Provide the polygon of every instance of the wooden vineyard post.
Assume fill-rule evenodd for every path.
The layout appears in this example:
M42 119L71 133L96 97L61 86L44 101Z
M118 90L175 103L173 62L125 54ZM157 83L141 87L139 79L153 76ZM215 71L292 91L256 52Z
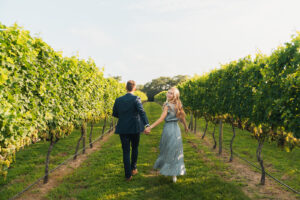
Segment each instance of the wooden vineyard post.
M223 134L223 124L221 118L219 121L219 155L223 154L222 153L222 148Z

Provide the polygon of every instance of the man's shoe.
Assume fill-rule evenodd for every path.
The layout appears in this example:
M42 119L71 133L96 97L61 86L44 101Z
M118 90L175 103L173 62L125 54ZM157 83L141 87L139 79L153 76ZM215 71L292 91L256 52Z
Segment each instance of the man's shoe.
M133 170L132 171L132 175L135 175L139 172L137 171L139 170L135 169Z
M128 177L130 178L126 178L126 181L129 182L132 180L132 176Z

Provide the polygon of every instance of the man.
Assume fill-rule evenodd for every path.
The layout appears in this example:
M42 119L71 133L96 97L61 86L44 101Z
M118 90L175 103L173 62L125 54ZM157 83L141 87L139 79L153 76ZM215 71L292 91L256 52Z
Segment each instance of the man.
M149 123L141 102L141 99L133 94L136 89L136 85L134 81L131 80L126 83L127 94L123 96L116 99L113 108L113 116L119 118L116 128L115 133L119 134L122 145L123 155L123 160L125 172L125 177L128 182L132 179L132 175L138 174L136 163L137 165L138 152L138 148L140 137L140 133L144 131L145 127L149 127ZM131 159L130 163L130 144L131 143L132 150Z

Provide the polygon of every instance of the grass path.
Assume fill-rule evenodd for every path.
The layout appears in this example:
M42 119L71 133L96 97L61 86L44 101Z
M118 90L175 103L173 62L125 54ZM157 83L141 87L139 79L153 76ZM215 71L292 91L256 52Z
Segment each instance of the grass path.
M132 181L128 183L124 181L124 174L120 139L117 135L113 135L103 146L101 150L93 153L89 157L77 170L63 178L62 183L52 190L45 198L52 199L154 199L205 199L209 200L218 199L249 199L242 190L242 184L234 181L225 181L217 171L225 171L229 169L221 162L215 160L213 165L207 164L203 157L198 152L187 140L196 140L196 135L183 135L184 152L185 158L185 163L187 170L187 175L179 177L176 184L172 183L171 177L165 177L160 175L152 169L154 163L159 153L158 147L163 124L152 130L151 136L142 135L140 142L138 164L139 174L135 176ZM151 123L158 118L161 112L160 106L154 103L146 103L144 106Z

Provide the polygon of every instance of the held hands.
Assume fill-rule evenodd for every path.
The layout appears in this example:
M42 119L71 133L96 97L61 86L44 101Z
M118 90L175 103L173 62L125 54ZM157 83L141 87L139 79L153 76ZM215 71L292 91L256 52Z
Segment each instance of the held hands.
M185 133L191 132L190 131L188 127L185 127Z
M147 127L144 131L145 134L148 135L149 135L149 134L151 131L150 125L149 127Z

